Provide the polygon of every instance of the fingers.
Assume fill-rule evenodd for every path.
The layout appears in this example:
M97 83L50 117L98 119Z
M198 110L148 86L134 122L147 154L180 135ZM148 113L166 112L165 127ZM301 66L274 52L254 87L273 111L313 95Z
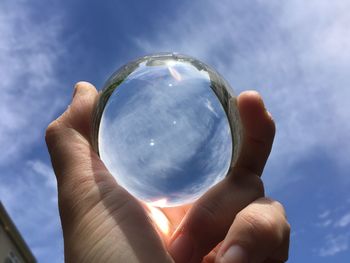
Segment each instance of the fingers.
M288 257L289 238L290 232L290 226L286 219L284 210L281 204L275 201L265 198L261 198L252 203L238 213L217 254L216 258L216 262L221 263L252 262L252 263L273 262L283 262L287 261Z
M174 234L170 243L169 251L177 263L190 262L198 262L214 248L219 242L223 240L236 214L251 202L264 195L263 185L259 177L254 175L243 178L239 178L227 177L215 186L195 203L187 214Z
M243 92L237 99L237 103L243 127L243 139L241 153L233 170L225 179L211 189L195 203L180 225L178 229L173 236L169 250L176 262L196 262L200 260L214 248L219 242L223 240L237 213L246 206L258 198L264 196L264 188L260 176L271 149L273 139L275 130L274 124L270 116L265 109L261 97L255 92ZM184 254L184 248L192 247L185 252Z
M258 93L254 91L247 91L240 94L237 99L237 104L240 115L243 128L243 138L241 151L236 164L235 163L236 176L239 176L241 170L248 170L257 175L261 175L271 149L275 132L275 125L270 114L266 110L262 99Z
M51 156L51 159L59 185L62 180L67 180L71 179L65 175L70 174L74 170L78 170L80 166L89 166L91 163L91 155L94 155L90 147L90 143L91 117L95 101L98 95L96 89L90 84L86 82L78 82L75 87L72 103L62 115L48 126L45 139Z

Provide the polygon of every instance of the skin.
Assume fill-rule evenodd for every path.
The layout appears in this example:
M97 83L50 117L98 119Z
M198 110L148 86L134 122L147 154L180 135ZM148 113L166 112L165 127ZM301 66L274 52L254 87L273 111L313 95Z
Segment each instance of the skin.
M169 221L170 233L166 234L162 233L150 216L147 206L133 197L115 181L91 146L90 132L91 128L91 115L98 97L95 87L86 82L78 82L75 87L72 103L62 115L48 126L46 133L46 141L57 180L59 208L64 239L65 262L226 262L240 262L267 263L286 262L288 255L290 226L287 221L283 205L264 196L264 188L260 178L271 149L275 132L275 126L270 114L266 110L260 95L253 91L244 92L238 96L237 101L243 127L243 142L240 156L232 172L193 204L171 208L164 208L160 210Z

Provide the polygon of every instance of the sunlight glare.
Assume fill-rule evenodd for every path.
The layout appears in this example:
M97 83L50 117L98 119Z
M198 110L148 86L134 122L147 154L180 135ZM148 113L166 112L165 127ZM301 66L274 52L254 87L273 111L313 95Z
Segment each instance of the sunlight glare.
M155 223L159 230L165 235L169 235L170 228L169 221L163 212L157 207L154 206L158 206L160 207L165 205L166 203L166 199L160 199L160 200L150 203L146 203L146 205L149 210L149 215L151 218Z

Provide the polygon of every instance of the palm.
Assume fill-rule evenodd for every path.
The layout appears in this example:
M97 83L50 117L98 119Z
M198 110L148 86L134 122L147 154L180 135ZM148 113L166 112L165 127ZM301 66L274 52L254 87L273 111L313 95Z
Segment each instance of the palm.
M153 219L154 226L157 231L156 233L158 234L156 238L160 238L166 247L171 240L172 235L178 228L182 220L186 214L192 206L192 204L189 204L175 207L159 208L153 208L151 211L149 206L141 202L139 206L143 208L145 222L149 216ZM154 210L155 209L161 212L164 217L162 218L166 218L168 225L168 230L164 231L159 226L159 213L151 215ZM215 261L215 258L218 247L217 247L202 261L209 263ZM114 217L112 213L107 213L107 217L103 219L109 221ZM111 208L105 206L103 200L100 200L101 204L105 207L106 211L111 210ZM106 169L101 173L106 174L106 177L110 177L109 173ZM112 230L115 226L114 224L107 226L110 228L108 232ZM116 186L112 184L114 184L111 179L110 183L112 187ZM102 162L98 159L95 159L96 163ZM101 222L95 226L100 227ZM114 244L111 246L115 246L118 244ZM120 197L116 195L116 198L119 198ZM116 199L115 202L119 201ZM93 237L95 239L97 238Z
M174 207L158 208L153 208L153 212L156 209L161 212L164 217L162 218L166 218L168 225L168 230L166 231L162 230L159 226L159 214L153 215L148 205L140 202L140 207L142 207L143 215L145 222L149 216L153 219L153 222L158 234L156 238L160 238L166 246L168 245L173 233L177 230L182 220L186 214L192 206L192 204L188 204L180 206ZM92 153L91 158L92 166L96 168L94 177L97 178L102 175L106 181L108 186L106 189L112 188L116 188L116 193L119 189L112 178L108 171L104 166L98 156ZM108 212L113 210L113 203L118 203L120 196L118 195L113 196L113 191L110 194L114 197L112 197L111 201L107 203L99 197L104 196L101 192L95 197L100 198L99 202L102 207L107 211L105 218L101 218L101 221L111 221L116 223L114 224L108 224L105 226L109 229L104 230L108 232L112 231L118 223L113 220L109 220L114 218L113 213ZM214 262L215 257L218 246L205 258L205 262ZM100 227L103 222L99 222L96 224L96 228ZM113 244L112 247L116 245L117 244ZM97 237L92 237L95 239ZM137 204L137 202L133 204Z
M174 207L154 208L159 211L163 214L166 219L168 224L168 231L161 230L163 229L158 229L163 240L167 243L174 232L180 224L183 218L186 214L188 210L192 207L192 203L180 206ZM107 183L108 187L105 187L108 189L109 187L119 189L119 186L115 183L117 183L112 177L108 170L105 167L100 159L94 152L93 154L90 154L91 159L92 167L95 167L93 173L94 171L94 178L98 180L103 180ZM152 211L150 211L149 205L141 201L139 206L143 207L145 217L150 216L154 219L153 221L156 227L159 228L157 215L154 217L151 215ZM101 198L103 196L100 192L96 197ZM103 202L103 200L101 199L98 201ZM118 200L114 200L117 202Z
M93 176L90 178L95 178L92 182L91 188L98 190L95 194L96 196L94 202L98 202L105 207L106 210L111 209L114 203L120 202L120 196L118 195L113 196L111 189L115 188L116 192L120 192L120 188L116 181L112 177L108 170L106 168L97 154L93 152L85 156L90 159L91 167L94 167L92 171L87 171L93 173ZM167 245L171 237L171 236L180 224L187 211L193 206L190 204L175 207L157 208L153 208L151 211L149 205L145 203L141 202L135 202L134 205L139 204L143 208L145 220L147 217L151 217L156 228L160 236ZM159 214L162 215L163 220L166 220L168 228L166 230L160 228L159 223ZM112 196L116 199L107 203L104 200L105 192ZM155 210L159 211L162 213L153 214L151 212ZM103 187L99 186L102 180L105 183ZM107 213L107 217L112 215L109 213Z

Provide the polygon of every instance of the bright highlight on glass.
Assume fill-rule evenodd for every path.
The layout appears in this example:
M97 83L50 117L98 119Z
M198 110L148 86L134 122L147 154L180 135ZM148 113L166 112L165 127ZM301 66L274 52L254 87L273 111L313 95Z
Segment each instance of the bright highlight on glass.
M93 139L94 147L110 172L123 187L136 197L155 206L174 206L193 202L211 187L224 178L237 157L240 141L240 127L235 98L230 87L218 73L203 63L191 57L173 53L162 53L143 57L124 66L112 75L101 92L94 116Z

